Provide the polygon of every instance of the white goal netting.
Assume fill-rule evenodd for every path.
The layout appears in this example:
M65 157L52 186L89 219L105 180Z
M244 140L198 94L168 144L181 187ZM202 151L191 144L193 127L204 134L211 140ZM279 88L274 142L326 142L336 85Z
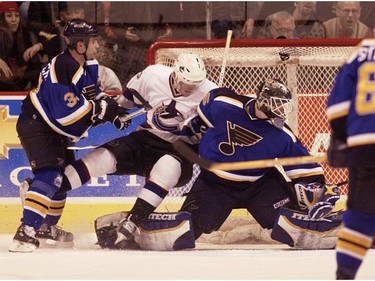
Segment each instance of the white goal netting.
M341 66L351 53L359 40L355 39L297 40L260 40L232 40L226 64L223 86L233 88L237 93L250 95L255 94L258 84L267 78L277 78L283 81L291 90L293 94L293 112L287 121L297 135L314 156L325 153L329 143L329 127L325 113L326 99L333 85L335 77ZM148 64L161 64L172 66L179 53L195 53L200 55L205 62L209 79L218 83L223 59L225 40L204 40L200 41L160 41L151 46L148 52ZM322 163L326 175L327 181L333 183L338 183L347 180L347 171L343 169L333 169ZM166 201L178 209L182 201L183 196L191 187L193 181L185 187L172 189ZM245 224L249 223L245 210L234 211L230 219L236 228L241 226L245 219ZM347 185L342 185L343 192L347 193ZM223 240L223 236L215 238L215 242ZM195 167L195 177L199 172L199 168Z

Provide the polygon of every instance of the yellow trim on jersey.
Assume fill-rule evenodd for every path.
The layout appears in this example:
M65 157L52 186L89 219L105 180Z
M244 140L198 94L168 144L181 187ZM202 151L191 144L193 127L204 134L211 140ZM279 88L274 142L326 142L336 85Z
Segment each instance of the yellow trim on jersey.
M328 121L332 121L332 120L340 118L348 115L351 102L349 101L345 101L331 106L327 108L327 115Z
M227 103L240 108L243 109L243 106L244 108L243 102L240 101L236 99L225 96L217 96L219 97L215 97L213 101L219 101Z
M375 142L375 133L364 133L366 134L362 134L348 137L347 139L347 143L348 147L360 146L363 145L374 144Z
M92 103L85 100L85 104L78 110L74 112L74 113L63 118L56 119L60 124L64 126L68 126L76 122L82 118L92 110Z

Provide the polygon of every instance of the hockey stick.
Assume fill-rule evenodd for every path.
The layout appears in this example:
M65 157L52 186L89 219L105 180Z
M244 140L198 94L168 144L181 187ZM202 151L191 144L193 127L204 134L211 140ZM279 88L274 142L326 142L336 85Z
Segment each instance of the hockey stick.
M138 110L126 115L122 117L118 117L120 118L122 122L125 122L136 117L141 115L146 112L153 107L148 107L150 108L142 108ZM88 145L90 146L85 146L81 147L71 146L67 147L68 150L80 150L91 149L99 147L100 146Z
M227 59L230 45L232 35L233 31L232 30L228 30L227 34L226 43L224 51L223 61L222 64L221 71L220 73L218 86L221 87L223 86L223 82L225 73Z
M199 155L186 144L181 141L177 141L172 144L176 150L189 161L197 164L203 168L210 171L221 170L226 171L247 169L251 169L272 167L276 165L287 166L299 164L307 164L325 162L326 160L326 156L305 156L284 158L280 158L268 159L249 161L235 162L225 163L213 162L199 157Z

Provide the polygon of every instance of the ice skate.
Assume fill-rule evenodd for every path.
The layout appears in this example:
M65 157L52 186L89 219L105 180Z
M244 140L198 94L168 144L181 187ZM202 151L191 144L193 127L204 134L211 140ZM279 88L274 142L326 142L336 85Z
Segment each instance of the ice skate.
M31 252L38 248L39 246L39 242L35 237L36 232L34 228L33 227L22 224L21 224L16 233L13 239L13 242L9 248L10 253L11 252L22 252L26 253Z
M133 235L138 229L137 225L133 223L130 219L131 215L129 217L124 219L119 222L119 226L117 230L117 238L115 242L115 244L116 248L121 249L139 249L139 247L135 241Z
M55 225L49 226L48 224L44 223L36 232L35 238L36 237L40 242L42 247L51 247L66 248L70 248L74 246L74 237L72 233L70 232L65 231L60 227Z

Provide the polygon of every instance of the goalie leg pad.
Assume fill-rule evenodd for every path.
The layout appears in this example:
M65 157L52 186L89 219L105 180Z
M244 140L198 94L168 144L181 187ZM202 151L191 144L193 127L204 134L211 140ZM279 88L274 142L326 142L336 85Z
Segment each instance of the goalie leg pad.
M190 212L177 212L175 213L153 213L149 215L148 219L143 222L140 226L140 234L135 236L135 239L142 249L149 250L161 250L165 251L172 250L179 250L191 248L195 248L195 238L192 226L192 220Z
M151 213L147 219L139 225L139 232L134 233L134 239L139 248L146 250L157 250L161 251L180 250L192 248L195 248L195 239L194 232L192 228L192 223L191 214L188 212L179 212L175 213ZM103 248L114 249L129 249L128 243L125 245L114 244L117 239L117 228L121 219L127 217L127 212L119 212L99 217L95 222L95 229L98 240L98 244ZM132 245L131 249L135 249L136 247Z
M285 208L281 208L271 233L271 238L278 241L293 247L308 249L330 249L334 248L337 240L337 236L339 231L343 226L341 218L341 214L336 214L321 220L313 220L306 214Z

